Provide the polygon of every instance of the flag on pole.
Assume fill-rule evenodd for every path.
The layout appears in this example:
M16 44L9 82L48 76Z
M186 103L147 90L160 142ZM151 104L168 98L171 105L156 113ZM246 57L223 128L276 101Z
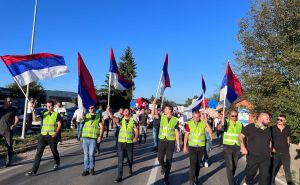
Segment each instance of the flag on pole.
M186 110L183 111L188 112L194 112L200 109L205 97L204 97L206 89L206 85L202 74L202 92L200 96L195 100L193 101L191 105L184 109Z
M156 96L161 97L163 96L164 92L167 87L171 87L169 74L168 73L168 54L167 52L164 64L162 71L162 74L161 75L158 89L157 94Z
M220 101L222 101L226 104L224 105L227 106L233 103L238 97L242 96L243 92L242 87L240 82L236 76L232 71L228 62L224 77L221 86L220 97Z
M95 91L95 87L93 81L93 79L86 66L79 52L78 54L78 73L79 77L78 90L78 107L87 109L91 106L96 104L95 103L97 102L97 97Z
M110 66L109 70L110 80L110 84L114 86L115 89L120 90L129 90L134 85L133 81L127 80L122 77L119 72L117 64L114 55L112 47L110 50Z
M58 55L47 53L37 53L39 54L23 55L11 55L1 56L1 58L16 81L22 86L28 85L30 83L36 81L45 79L54 78L65 74L69 72L68 68L66 65L63 57Z

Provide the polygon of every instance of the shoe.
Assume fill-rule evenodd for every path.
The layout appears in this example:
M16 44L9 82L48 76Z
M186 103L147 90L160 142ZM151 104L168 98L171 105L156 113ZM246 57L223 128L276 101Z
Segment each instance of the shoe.
M53 168L55 170L57 170L59 167L58 163L57 165L56 163Z
M132 169L130 167L129 172L129 174L132 175L133 173Z
M26 173L25 172L25 176L35 176L36 174L36 172L30 171Z
M58 142L58 145L62 145L62 142Z
M86 176L90 174L89 171L83 171L82 176Z
M205 168L209 167L208 162L205 162L204 165L204 167L207 167Z
M243 185L247 185L248 184L244 182Z
M6 163L5 167L7 168L11 166L11 162L7 162L9 163Z
M161 176L164 176L165 174L165 170L163 169L161 169Z
M91 169L90 172L91 175L96 175L95 171L93 170L95 169Z
M117 177L119 178L115 179L115 183L116 182L118 183L122 181L122 177Z

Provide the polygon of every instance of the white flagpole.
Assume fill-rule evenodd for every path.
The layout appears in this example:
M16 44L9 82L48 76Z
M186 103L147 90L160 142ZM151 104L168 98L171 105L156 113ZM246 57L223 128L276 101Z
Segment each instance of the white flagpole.
M134 96L134 85L132 85L132 95L131 100L133 100ZM131 80L133 83L133 75L131 73L131 78L132 76Z
M162 96L161 107L161 111L163 107L164 97L164 96Z
M109 71L109 83L108 87L109 85L108 90L108 104L106 105L110 106L110 99L111 85L111 74Z
M31 46L30 50L30 54L33 54L34 44L35 29L36 25L36 16L37 12L38 0L36 0L35 4L34 13L33 24L32 29ZM25 130L26 116L28 105L28 101L27 102L25 99L24 113L23 118L22 133L21 138L24 139L25 137ZM26 99L28 100L29 95L29 83L26 88Z
M225 109L226 103L227 89L227 84L225 87L224 99L223 102L224 100L223 107L223 120L224 122L222 123L225 123Z
M155 99L157 99L159 87L160 87L160 83L162 78L163 72L162 70L160 78L158 85L158 87L156 93Z

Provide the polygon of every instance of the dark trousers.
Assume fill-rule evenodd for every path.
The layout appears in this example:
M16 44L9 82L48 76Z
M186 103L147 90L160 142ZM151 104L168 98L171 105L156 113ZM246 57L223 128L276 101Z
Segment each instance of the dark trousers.
M230 185L234 185L234 177L237 166L238 161L240 153L240 149L239 146L234 146L228 147L225 145L224 144L224 149L223 151L226 167L228 183Z
M32 115L32 113L26 113L26 121L27 129L31 129L33 120Z
M123 175L123 162L125 154L125 153L127 154L128 164L129 168L132 169L133 161L133 143L126 143L118 142L118 177L122 177Z
M44 150L47 145L49 145L53 155L54 161L55 159L55 164L59 165L60 163L60 159L59 154L57 148L57 138L53 138L49 135L43 136L45 135L41 135L39 138L37 148L37 152L35 156L35 159L33 167L32 166L32 171L36 173L39 167L40 163Z
M6 164L11 164L12 160L13 152L13 140L12 142L13 135L13 131L8 131L4 133L2 134L4 135L0 135L0 140L1 140L3 136L5 140L5 145L7 149L7 155Z
M195 179L198 178L200 170L200 164L202 163L202 159L205 152L205 146L201 147L189 147L189 151L190 167L190 180L194 182L195 182Z
M109 126L110 122L108 121L106 122L105 123L105 127L106 133L106 137L108 137L109 131Z
M165 172L165 178L169 178L168 177L170 173L172 161L174 151L175 147L175 141L173 141L163 140L159 139L158 150L158 160L161 167ZM165 158L166 156L166 161L164 160Z
M287 183L292 183L292 180L290 168L290 155L289 153L285 154L279 153L274 153L273 161L272 178L272 184L275 184L275 178L282 164L284 170Z
M259 185L269 185L270 175L270 167L271 161L269 156L257 155L248 155L247 157L246 174L245 180L246 184L251 184L252 179L253 180L257 173L257 170L259 170Z

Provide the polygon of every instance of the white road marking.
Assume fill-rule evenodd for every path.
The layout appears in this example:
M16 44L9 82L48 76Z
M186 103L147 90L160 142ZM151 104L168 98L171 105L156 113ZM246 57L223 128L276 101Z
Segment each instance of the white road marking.
M147 185L153 185L155 183L156 179L157 173L159 167L158 163L159 164L157 157L153 166L149 177L147 183Z

